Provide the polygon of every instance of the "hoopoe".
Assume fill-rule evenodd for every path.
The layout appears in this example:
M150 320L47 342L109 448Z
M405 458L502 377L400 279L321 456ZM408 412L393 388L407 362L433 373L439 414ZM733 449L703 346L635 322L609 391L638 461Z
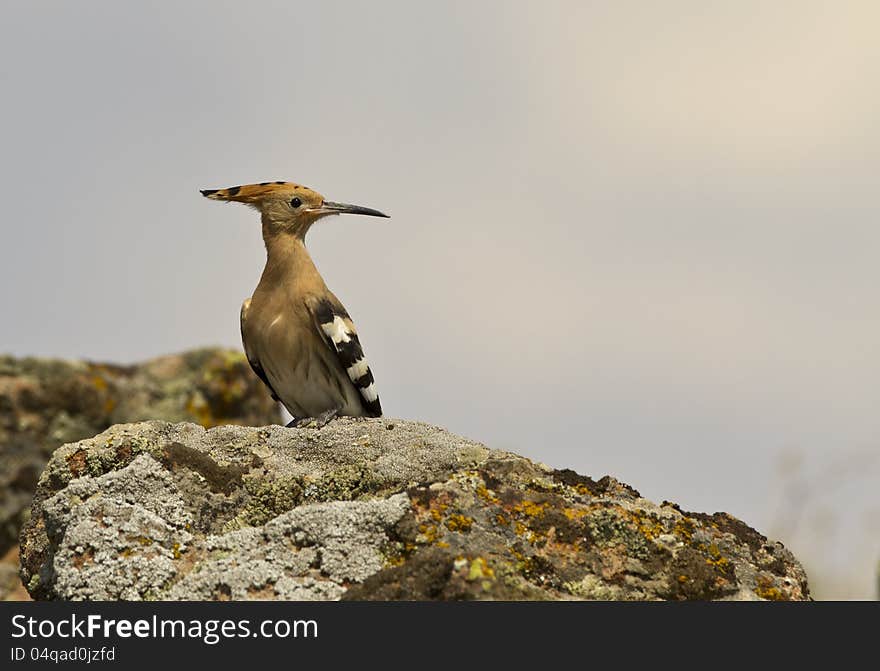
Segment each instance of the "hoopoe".
M310 227L321 217L345 213L384 217L389 216L370 208L327 201L321 194L298 184L279 181L200 191L208 199L246 203L260 211L267 259L260 281L252 297L244 301L240 315L242 339L246 356L255 373L266 384L275 400L281 402L295 419L287 426L311 424L321 427L337 415L379 417L382 412L372 373L363 352L355 326L342 304L327 287L305 247L305 237Z

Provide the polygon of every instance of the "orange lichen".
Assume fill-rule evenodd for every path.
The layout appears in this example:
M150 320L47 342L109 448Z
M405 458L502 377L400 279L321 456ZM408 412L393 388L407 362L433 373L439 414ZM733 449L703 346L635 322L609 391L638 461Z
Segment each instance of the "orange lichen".
M83 449L79 449L67 458L66 462L71 474L75 477L79 477L80 474L85 471L86 467L87 452Z

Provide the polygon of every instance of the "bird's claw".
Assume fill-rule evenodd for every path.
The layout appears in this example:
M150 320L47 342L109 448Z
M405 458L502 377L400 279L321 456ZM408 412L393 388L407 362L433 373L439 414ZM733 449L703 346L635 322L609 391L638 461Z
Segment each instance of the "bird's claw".
M324 427L333 419L337 416L339 409L332 409L327 411L326 411L315 417L309 417L293 420L286 426L289 428L314 428L319 429Z

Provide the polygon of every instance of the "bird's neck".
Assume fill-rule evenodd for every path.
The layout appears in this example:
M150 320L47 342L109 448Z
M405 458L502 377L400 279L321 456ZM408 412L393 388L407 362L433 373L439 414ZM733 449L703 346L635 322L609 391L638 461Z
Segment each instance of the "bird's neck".
M275 286L306 277L318 276L317 270L305 246L304 240L301 236L287 232L269 231L264 224L264 237L267 253L267 262L260 282Z

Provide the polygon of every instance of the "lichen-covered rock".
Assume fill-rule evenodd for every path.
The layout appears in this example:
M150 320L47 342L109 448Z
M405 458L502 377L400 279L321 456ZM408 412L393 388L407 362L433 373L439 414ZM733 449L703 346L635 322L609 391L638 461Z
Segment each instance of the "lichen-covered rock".
M31 518L22 534L22 579L33 597L44 599L641 599L809 599L806 576L794 557L783 547L726 514L691 514L670 503L656 505L612 478L591 479L568 470L554 470L507 452L496 451L432 426L399 420L342 418L321 429L218 427L207 431L195 424L151 422L115 426L95 437L58 448L40 478Z
M62 444L93 436L114 424L152 419L171 421L193 421L208 426L223 424L261 425L279 422L280 416L277 407L251 370L242 354L222 349L200 349L180 354L162 357L132 366L0 356L0 556L16 544L23 516L28 510L39 475L53 451Z

